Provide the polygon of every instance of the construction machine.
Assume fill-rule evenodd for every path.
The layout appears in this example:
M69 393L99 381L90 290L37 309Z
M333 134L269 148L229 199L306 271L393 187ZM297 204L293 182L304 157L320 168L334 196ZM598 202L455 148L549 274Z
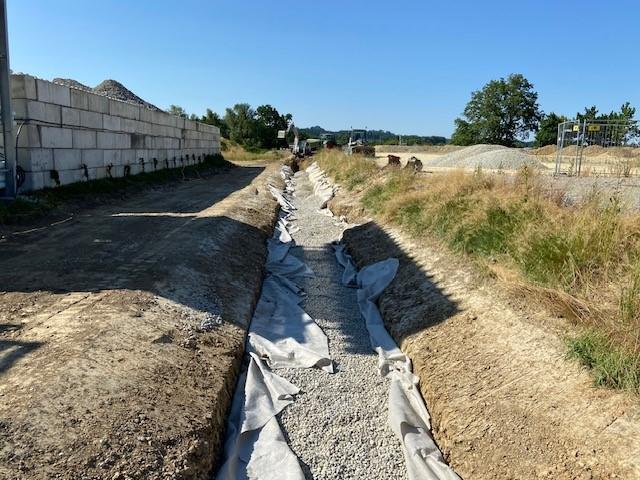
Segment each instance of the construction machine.
M335 134L331 133L323 133L320 137L321 143L322 141L322 146L327 149L331 149L335 147L337 144Z
M344 146L344 152L349 155L358 154L371 157L375 157L375 147L368 145L367 138L367 133L366 129L364 130L352 129L350 135L348 144Z

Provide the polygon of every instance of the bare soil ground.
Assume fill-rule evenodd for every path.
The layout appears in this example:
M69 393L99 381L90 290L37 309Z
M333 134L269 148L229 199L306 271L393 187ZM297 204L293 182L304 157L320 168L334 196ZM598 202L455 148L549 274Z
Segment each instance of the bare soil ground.
M501 283L480 276L463 258L453 255L437 244L415 243L401 232L370 221L345 232L344 240L359 267L392 256L400 259L398 276L381 297L380 306L389 330L414 363L414 370L421 378L421 390L433 418L434 436L449 462L463 478L476 479L510 478L581 479L640 478L640 406L637 398L629 394L594 388L591 376L576 363L566 359L562 337L571 330L566 321L551 315L541 306L531 304L513 294ZM350 216L350 221L364 220L355 198L340 195L329 205L335 213Z
M0 479L157 479L162 478L203 479L208 477L219 456L226 414L243 351L245 333L261 283L266 241L273 225L277 206L266 188L267 180L276 178L278 168L274 165L228 169L220 174L146 190L121 201L73 212L67 221L32 230L26 225L3 233L0 254ZM223 323L214 322L219 313Z

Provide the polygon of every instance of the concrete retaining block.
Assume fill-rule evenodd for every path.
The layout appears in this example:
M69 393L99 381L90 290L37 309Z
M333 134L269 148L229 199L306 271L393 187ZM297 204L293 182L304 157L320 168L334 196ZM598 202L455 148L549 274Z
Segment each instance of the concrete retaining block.
M17 147L28 147L37 148L41 147L40 135L40 131L38 126L34 125L23 125L17 140Z
M136 150L131 149L127 149L125 150L121 150L121 164L124 165L135 163L136 159Z
M81 168L82 160L81 150L74 149L68 148L70 149L53 149L53 168L59 171L62 170L69 170Z
M49 186L49 172L26 172L25 177L25 182L20 189L21 192L27 192L31 191L40 190Z
M91 93L87 93L88 103L88 110L99 113L110 113L109 104L109 99L108 97L95 94Z
M11 97L14 99L30 99L34 100L37 99L37 94L35 78L28 75L24 75L11 75L10 81L11 83Z
M121 131L121 117L111 116L112 115L103 114L103 129L108 130Z
M38 101L23 99L18 99L13 101L12 106L17 119L28 120L35 120L50 123L61 124L61 107L59 106Z
M84 111L80 110L80 125L83 127L92 129L103 130L103 125L102 114L97 112L89 111Z
M138 120L140 119L140 107L132 104L111 99L109 99L109 114L112 115Z
M18 165L22 167L26 171L30 172L41 171L47 171L53 169L53 153L51 149L18 148Z
M72 132L72 142L73 148L82 149L95 149L97 146L97 135L96 131L92 130L75 130L75 128Z
M108 132L97 132L97 148L102 149L122 149L131 148L131 134Z
M41 146L44 148L72 148L72 130L67 128L40 126Z
M42 102L51 103L63 106L70 106L70 88L63 85L56 84L40 79L36 79L37 99Z
M122 158L122 150L103 150L103 164L105 167L109 165L123 165Z
M87 149L82 151L82 156L81 154L82 163L86 165L89 168L104 167L104 163L105 151L96 149Z
M80 170L72 170L60 171L59 169L58 174L61 185L66 185L82 181L86 181L86 178L84 176L84 171Z
M80 114L81 110L76 109L68 107L61 107L61 111L62 123L65 126L80 126Z
M70 107L85 110L89 109L89 102L88 93L74 88L70 88Z
M149 109L145 107L141 107L140 109L139 116L139 120L144 122L153 123L153 121L152 110Z

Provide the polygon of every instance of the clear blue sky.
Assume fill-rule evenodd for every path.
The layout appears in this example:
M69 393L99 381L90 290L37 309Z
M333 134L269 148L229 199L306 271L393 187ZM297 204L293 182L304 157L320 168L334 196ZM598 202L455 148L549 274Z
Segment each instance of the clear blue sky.
M8 0L11 69L45 78L68 77L92 86L107 78L117 79L141 97L163 108L173 103L183 106L188 112L200 114L208 107L221 113L233 103L272 104L283 113L291 111L298 126L320 125L329 129L366 127L408 134L451 135L454 118L460 114L472 90L480 89L487 80L521 72L536 86L542 110L572 115L591 103L608 112L626 101L640 107L640 61L637 53L640 39L640 3L636 0L455 0L431 1L325 0L321 1L209 0Z

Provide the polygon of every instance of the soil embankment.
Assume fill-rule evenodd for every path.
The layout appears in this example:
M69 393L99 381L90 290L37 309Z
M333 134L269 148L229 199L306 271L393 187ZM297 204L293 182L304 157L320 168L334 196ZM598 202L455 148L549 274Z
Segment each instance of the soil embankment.
M582 368L566 359L562 337L567 327L564 320L552 317L541 307L514 298L498 282L481 278L465 261L435 244L413 242L403 233L372 221L345 231L344 240L359 267L393 256L401 261L397 277L382 295L380 305L387 327L403 350L413 359L415 373L421 377L421 390L433 418L434 437L453 468L465 479L516 478L581 479L640 478L640 411L636 398L629 394L594 388L591 376ZM352 194L339 194L329 205L335 213L360 216L365 214Z
M68 221L32 231L22 225L23 234L8 234L2 239L0 281L2 285L0 299L0 479L208 478L219 455L226 415L243 352L245 333L261 283L266 238L270 235L278 206L266 187L267 181L280 182L276 165L233 168L218 174L151 189L114 203L77 211Z

